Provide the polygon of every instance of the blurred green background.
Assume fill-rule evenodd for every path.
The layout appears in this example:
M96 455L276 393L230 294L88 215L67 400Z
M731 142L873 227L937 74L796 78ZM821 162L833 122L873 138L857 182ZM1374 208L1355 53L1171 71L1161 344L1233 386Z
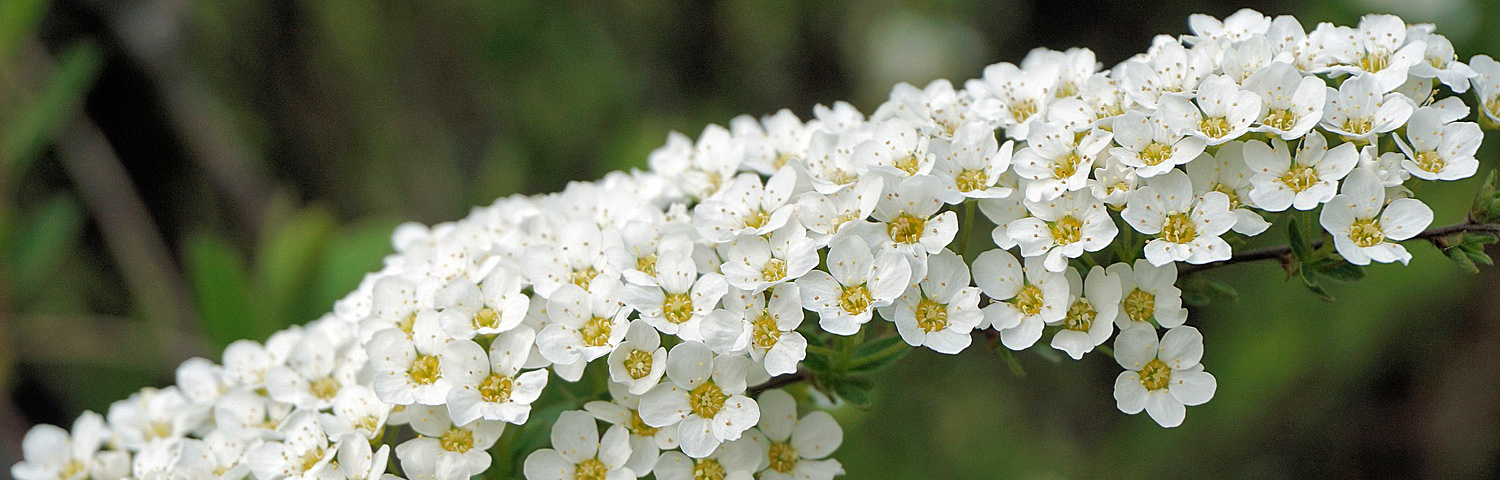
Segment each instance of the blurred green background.
M1020 60L1031 47L1092 47L1107 67L1145 48L1155 33L1184 33L1189 12L1227 15L1242 6L1198 1L988 2L961 0L619 2L479 0L408 2L361 0L4 0L0 2L0 386L0 465L16 462L24 430L37 421L66 425L85 408L100 411L141 386L170 384L176 363L322 314L388 252L388 231L401 220L444 222L503 195L547 191L637 165L675 129L693 135L738 113L769 114L785 106L807 118L813 104L847 100L869 113L895 83L972 78L988 63ZM1193 311L1191 321L1207 335L1206 366L1219 377L1218 395L1172 431L1116 411L1110 390L1118 368L1107 356L1060 364L1023 352L1024 378L984 348L953 358L917 352L883 375L873 411L840 411L848 430L839 457L852 478L1364 478L1497 478L1500 459L1500 274L1466 275L1424 243L1410 268L1375 266L1366 282L1333 287L1339 303L1323 304L1272 265L1242 265L1210 273L1239 289L1240 299ZM1388 12L1438 24L1464 56L1499 52L1500 3L1493 0L1320 0L1248 4L1271 14L1296 14L1308 28L1321 20L1353 25L1363 12ZM1459 222L1477 180L1424 188L1441 224ZM1500 146L1482 150L1487 168L1499 164Z

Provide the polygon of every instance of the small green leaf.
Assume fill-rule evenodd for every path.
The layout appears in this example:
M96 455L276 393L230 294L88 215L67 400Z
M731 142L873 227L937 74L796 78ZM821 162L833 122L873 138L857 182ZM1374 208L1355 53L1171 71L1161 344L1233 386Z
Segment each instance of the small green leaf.
M911 349L907 347L904 340L898 335L893 335L860 345L855 351L850 371L857 372L870 372L882 370L896 363L908 353Z
M55 197L36 212L16 234L11 262L13 278L12 283L18 294L27 295L44 286L48 277L54 273L72 250L84 224L84 215L80 206L71 196L65 194Z
M58 58L57 69L40 94L29 103L14 111L0 113L0 125L6 125L0 132L0 164L12 175L4 181L15 182L32 160L36 158L51 141L66 119L72 116L93 82L103 62L99 48L88 42L79 42L66 49Z
M1331 303L1337 299L1323 287L1318 282L1315 271L1305 267L1300 270L1300 276L1304 284L1309 290L1312 293L1321 300Z
M188 240L186 252L186 272L198 305L199 315L209 338L221 349L237 339L263 339L277 328L259 320L253 299L257 297L252 291L244 263L239 252L225 240L217 236L203 234L193 236Z
M1295 257L1300 260L1304 260L1308 259L1311 253L1312 249L1304 234L1300 219L1294 216L1289 219L1288 224L1288 236L1290 247Z
M1473 258L1460 248L1451 248L1446 250L1446 254L1457 264L1460 269L1468 273L1475 274L1481 273Z
M833 384L834 392L841 398L855 407L862 409L868 409L874 404L869 391L873 388L873 382L869 379L865 377L855 376L841 378Z
M1028 375L1019 360L1012 351L1002 346L995 349L998 354L1006 363L1013 375L1019 378L1024 378Z
M277 328L310 320L327 309L329 305L315 305L312 286L314 272L333 227L333 218L325 211L313 208L294 212L284 222L271 227L258 250L256 274L263 296L259 301L266 303L266 322L275 324Z
M1334 256L1317 267L1317 272L1321 275L1342 282L1351 282L1360 280L1365 277L1365 272L1363 267L1351 264Z

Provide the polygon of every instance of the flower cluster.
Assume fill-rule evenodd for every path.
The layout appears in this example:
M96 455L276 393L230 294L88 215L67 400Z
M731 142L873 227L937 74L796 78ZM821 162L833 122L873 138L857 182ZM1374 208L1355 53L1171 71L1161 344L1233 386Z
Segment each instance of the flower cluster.
M240 341L226 348L221 366L199 358L180 367L176 387L148 389L78 421L71 431L39 425L25 439L25 460L11 470L18 480L155 478L376 479L390 471L411 479L457 479L482 474L498 460L492 451L509 427L550 424L551 446L526 454L520 468L530 480L655 478L668 479L829 479L843 472L831 455L842 442L841 428L824 408L850 398L844 389L775 389L791 377L816 377L832 363L869 365L913 346L957 354L982 333L1010 351L1049 347L1079 360L1114 338L1112 356L1122 368L1113 391L1120 410L1176 427L1189 407L1212 399L1217 379L1204 370L1202 335L1189 324L1176 263L1205 264L1231 259L1235 244L1266 231L1272 218L1295 218L1313 209L1342 261L1357 265L1410 260L1401 243L1427 228L1434 214L1406 188L1415 181L1451 181L1475 174L1481 133L1459 93L1478 92L1481 118L1500 122L1500 65L1484 55L1460 63L1446 38L1390 15L1366 15L1355 28L1322 23L1309 32L1293 17L1270 18L1246 9L1225 19L1193 16L1190 35L1157 37L1147 51L1105 71L1087 49L1033 51L1018 65L996 63L959 88L943 79L919 88L901 83L868 117L849 104L819 105L806 121L787 110L760 119L744 116L692 138L675 133L649 157L650 171L620 172L549 195L504 198L458 221L434 226L402 225L392 236L397 252L322 318L259 342ZM549 415L532 416L549 394L569 386Z

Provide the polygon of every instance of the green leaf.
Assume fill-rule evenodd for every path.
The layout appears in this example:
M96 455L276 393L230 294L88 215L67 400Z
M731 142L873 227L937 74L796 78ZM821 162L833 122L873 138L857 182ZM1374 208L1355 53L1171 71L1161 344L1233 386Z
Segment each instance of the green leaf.
M263 297L258 301L266 303L267 321L281 327L310 320L327 310L327 305L314 305L313 274L333 227L333 220L327 212L316 208L300 210L292 214L283 223L273 226L268 232L257 256L257 276Z
M1458 265L1460 269L1468 273L1475 274L1481 273L1473 258L1460 248L1449 248L1445 253Z
M1305 236L1301 223L1300 218L1293 216L1288 220L1288 236L1290 247L1295 257L1300 260L1304 260L1309 258L1312 249Z
M998 355L1003 358L1013 375L1019 378L1024 378L1028 375L1019 360L1012 351L1002 346L995 349Z
M11 174L7 181L15 182L28 165L51 141L66 119L71 118L96 76L102 64L102 55L92 43L79 42L66 49L58 58L57 70L37 98L13 112L0 112L6 122L0 122L8 127L0 131L0 162Z
M49 278L72 251L84 224L84 215L80 206L70 195L62 194L52 199L34 214L21 229L15 232L15 242L11 260L13 279L12 283L18 294L25 296L44 286Z
M1337 299L1323 287L1318 282L1315 271L1308 268L1302 268L1300 271L1300 277L1308 290L1321 300L1331 303Z
M21 44L30 37L43 15L49 2L48 0L7 0L0 3L0 70L10 71Z
M1500 183L1497 183L1497 170L1492 169L1485 178L1481 185L1480 189L1476 195L1471 209L1470 216L1473 220L1481 222L1488 222L1500 217L1500 196L1497 196L1497 189L1500 189Z
M265 319L254 311L253 295L244 263L239 252L225 240L217 236L203 234L191 237L187 244L186 269L199 309L199 315L209 338L221 349L237 339L263 339L276 329L275 325L266 324Z
M855 407L862 409L868 409L874 404L869 391L873 388L873 383L869 378L858 376L852 376L848 377L843 377L833 384L834 392L841 398Z
M853 367L850 371L859 372L870 372L882 370L894 364L906 355L911 349L906 347L905 341L897 334L865 343L856 348L853 357Z
M365 275L380 268L382 259L394 251L390 241L390 233L396 225L396 221L371 221L337 235L335 240L328 243L323 253L317 275L315 296L311 303L318 306L329 306L356 288Z
M1360 280L1365 277L1365 272L1363 267L1351 264L1341 259L1335 257L1321 263L1316 270L1320 275L1342 282L1351 282Z

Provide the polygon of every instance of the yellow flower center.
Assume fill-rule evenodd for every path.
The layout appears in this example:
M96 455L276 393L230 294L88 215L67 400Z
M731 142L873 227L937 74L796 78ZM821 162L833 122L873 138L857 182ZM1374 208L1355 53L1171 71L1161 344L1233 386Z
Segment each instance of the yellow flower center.
M1082 160L1076 152L1071 152L1059 158L1054 160L1052 172L1055 179L1066 179L1070 178L1076 174L1080 165Z
M865 312L869 307L873 300L869 291L865 284L861 284L853 286L844 287L840 297L839 306L847 313L851 315L856 315Z
M1070 307L1064 320L1064 327L1070 330L1085 332L1090 330L1097 315L1096 311L1089 302L1081 298L1076 301Z
M1357 220L1351 225L1350 238L1357 246L1364 247L1372 247L1381 243L1386 238L1380 226L1378 219L1372 218L1362 218Z
M639 379L644 378L652 372L654 362L651 352L639 349L635 349L630 352L625 359L624 366L628 374L634 379Z
M607 466L601 461L596 458L590 458L576 464L575 469L574 480L605 480L607 476L608 470Z
M909 175L917 175L920 171L920 160L914 155L907 155L897 160L894 166Z
M628 429L636 435L644 437L653 437L657 434L658 429L645 424L636 410L630 410L631 417Z
M964 192L970 192L985 189L988 182L988 174L983 170L963 170L957 177L955 181L959 191Z
M466 452L473 448L474 444L473 432L471 430L462 428L451 428L440 437L440 444L444 450L460 453Z
M1262 121L1262 124L1281 131L1291 131L1296 125L1298 118L1297 114L1287 109L1272 109Z
M1196 233L1194 224L1189 215L1185 213L1176 213L1167 216L1162 229L1161 238L1168 242L1181 244L1185 243L1189 243L1196 238Z
M1155 166L1160 164L1169 159L1172 155L1174 150L1172 146L1154 141L1149 144L1141 151L1140 156L1143 163L1150 166Z
M676 324L681 324L686 322L692 318L693 314L693 306L691 298L688 293L673 293L667 295L663 304L664 316L669 322Z
M574 270L571 274L570 280L573 284L587 290L592 281L600 272L591 266L581 269Z
M702 418L710 419L715 417L722 409L728 397L711 379L710 380L689 391L688 397L691 411Z
M1123 304L1124 310L1127 315L1131 320L1139 322L1147 322L1154 316L1155 306L1155 295L1138 288L1132 291L1126 296Z
M1025 99L1009 105L1009 111L1016 123L1023 123L1036 113L1038 109L1036 102L1030 99Z
M788 442L776 442L771 444L768 455L771 469L784 474L790 474L793 470L799 458L794 448Z
M908 213L903 212L890 222L888 226L888 234L895 242L906 244L916 244L921 238L925 222L925 220Z
M1042 290L1036 285L1027 283L1011 301L1015 308L1025 316L1033 316L1040 313L1045 304L1045 301Z
M475 327L480 328L498 328L500 321L500 316L498 312L487 306L482 308L474 315L473 320Z
M1146 389L1151 390L1160 390L1168 387L1171 377L1171 371L1170 367L1159 359L1154 359L1149 362L1139 371L1139 375L1141 382Z
M418 355L411 364L409 369L408 376L413 383L420 385L430 385L442 377L439 358L432 355Z
M67 480L85 471L87 467L84 463L76 459L70 459L58 472L58 478L61 480Z
M580 334L582 338L584 345L591 347L599 347L607 345L610 339L612 328L611 319L605 317L593 316L580 330Z
M310 391L316 398L327 401L335 397L341 388L341 383L330 377L326 377L321 379L311 382L310 387Z
M777 327L774 317L768 313L763 313L752 322L752 340L756 346L763 350L773 347L777 342L782 332Z
M773 257L766 262L761 272L762 280L766 282L773 282L778 281L786 277L786 262L781 259Z
M409 337L413 334L414 325L417 313L414 311L397 324L398 328Z
M765 225L769 219L770 215L762 209L757 209L744 217L744 226L747 228L758 229Z
M1306 190L1317 184L1319 180L1316 170L1311 166L1300 164L1293 164L1288 170L1280 179L1282 183L1295 192L1301 192Z
M1229 200L1229 206L1230 210L1238 209L1242 205L1238 193L1232 188L1224 184L1215 182L1210 190L1213 191L1219 192L1225 195Z
M1343 125L1343 130L1352 134L1361 135L1369 132L1372 128L1372 119L1369 117L1362 117L1360 118L1350 118L1345 121Z
M1446 161L1441 155L1434 151L1425 151L1417 154L1415 161L1416 165L1423 170L1432 173L1439 173L1446 167Z
M1051 234L1055 244L1062 245L1073 244L1081 239L1082 222L1069 214L1061 218L1057 221L1049 224Z
M929 298L924 296L918 303L915 308L915 317L917 325L925 332L930 333L944 329L949 325L946 305L937 302Z
M656 263L659 257L654 253L637 256L636 269L649 276L657 276Z
M300 459L300 468L302 472L308 472L320 462L325 454L325 450L322 448L313 448L303 453Z
M1374 73L1379 72L1389 66L1389 56L1383 52L1368 52L1360 58L1358 66L1364 71Z
M727 471L717 460L705 458L695 461L695 465L693 471L693 480L724 480L727 475Z
M1211 138L1217 139L1222 138L1229 134L1232 129L1225 117L1213 117L1211 118L1206 118L1200 122L1199 128L1201 132Z
M513 391L514 385L514 381L511 377L497 374L491 374L483 380L479 386L479 392L481 396L486 402L499 403L503 403L509 401Z

